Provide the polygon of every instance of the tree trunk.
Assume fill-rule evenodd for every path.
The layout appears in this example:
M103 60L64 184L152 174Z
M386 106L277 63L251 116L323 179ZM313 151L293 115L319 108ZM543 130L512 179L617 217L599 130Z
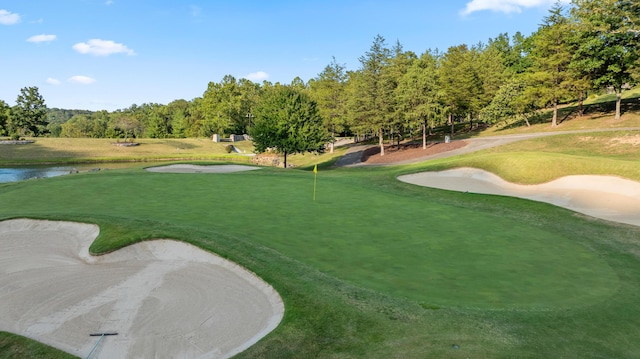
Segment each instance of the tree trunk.
M579 117L583 117L584 113L584 109L583 105L585 92L584 91L580 91L579 96L578 111L578 115Z
M523 117L528 128L529 127L531 126L528 120L528 117L524 114L523 113Z
M553 108L552 127L557 127L557 123L558 107L558 100L556 99L554 99Z
M454 122L453 115L451 114L449 114L449 120L451 127L451 138L453 138L454 132Z
M426 125L424 122L422 125L423 138L422 139L423 145L423 149L426 149L427 147L427 138Z
M621 89L616 88L616 105L615 120L620 120L621 116L621 96L622 92Z
M379 138L380 154L380 156L384 156L384 149L383 134L383 130L381 127L379 130L379 135L378 133Z
M332 130L330 146L330 153L333 154L334 152L335 131Z
M284 151L284 167L286 170L287 166L287 153L288 152Z
M473 129L473 121L471 113L468 114L468 119L470 127L469 126L469 131L472 131Z

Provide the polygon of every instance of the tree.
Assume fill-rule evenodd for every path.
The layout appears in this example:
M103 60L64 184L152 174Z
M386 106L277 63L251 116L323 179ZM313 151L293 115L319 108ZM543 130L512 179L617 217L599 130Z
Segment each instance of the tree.
M450 47L444 55L439 68L438 75L444 102L449 112L449 123L451 126L451 135L453 135L455 118L470 115L473 107L473 102L478 96L478 94L481 90L482 82L475 68L475 53L470 51L466 44L453 47Z
M143 126L137 118L130 115L124 114L117 117L114 124L114 128L120 131L124 136L125 143L129 136L134 137L143 131Z
M570 40L572 28L567 17L563 14L564 10L560 3L556 3L553 8L549 10L549 15L544 18L544 22L533 38L534 47L531 55L533 63L532 72L528 73L526 78L529 85L526 91L527 95L538 99L539 106L543 107L549 105L553 107L552 127L557 127L558 104L563 100L570 96L572 87L572 78L569 69L573 51Z
M0 136L9 134L8 133L8 128L9 120L11 112L11 109L7 103L2 100L0 100Z
M240 105L239 120L236 124L235 131L234 133L243 134L248 133L252 125L252 121L253 115L252 111L260 97L262 92L260 85L244 78L239 80Z
M86 115L75 115L69 120L61 125L60 137L80 138L87 137L92 137L92 131L94 126L91 120L88 119Z
M640 53L638 49L640 45L640 2L631 0L573 0L572 14L578 23L578 31L580 35L580 42L573 57L573 66L581 73L591 80L594 86L600 88L612 88L617 94L615 119L620 119L621 97L624 86L634 82L640 65Z
M336 134L344 131L347 123L346 92L345 92L347 77L344 65L338 64L334 57L332 62L319 74L315 80L310 82L311 95L317 103L319 112L324 121L326 127L331 134L330 149L331 154L334 150L334 141Z
M202 112L205 116L205 120L201 127L201 134L208 137L215 133L220 134L227 134L234 128L236 123L245 121L242 118L247 114L241 113L241 94L236 79L230 75L226 75L220 83L210 82L203 96L202 107Z
M506 121L510 118L522 116L527 126L531 126L526 115L533 110L533 106L524 95L525 82L515 76L512 80L500 87L490 104L481 110L481 115L483 119L492 124L502 121Z
M387 117L385 121L390 131L390 142L392 142L395 134L398 140L398 145L403 138L406 131L407 131L405 113L400 108L396 91L402 78L407 72L413 63L417 58L416 54L410 51L403 51L403 48L399 41L398 41L392 50L392 57L390 57L387 65L382 69L382 82L383 88L382 95L385 96L384 103L387 107L385 112Z
M16 101L16 106L13 107L9 125L12 133L22 135L30 135L37 136L46 132L47 121L46 116L46 107L45 102L37 87L26 87L21 89Z
M398 110L403 112L407 127L411 129L420 128L422 132L423 149L426 149L427 141L427 135L431 128L435 127L441 117L442 106L440 102L439 93L439 86L437 74L437 68L438 54L428 51L421 55L419 59L415 61L401 79L396 90L396 95L398 99Z
M349 107L350 116L356 129L365 133L374 133L379 137L380 155L384 157L384 146L383 139L384 129L387 124L388 117L392 108L388 102L390 97L385 88L383 81L383 68L388 65L390 57L390 51L385 44L385 39L381 36L377 34L369 51L359 58L361 65L361 69L349 77L351 92Z
M277 85L267 90L254 109L254 123L250 131L256 151L264 152L269 148L274 148L284 156L284 167L287 168L287 154L311 152L322 153L329 138L316 104L309 95L290 86Z

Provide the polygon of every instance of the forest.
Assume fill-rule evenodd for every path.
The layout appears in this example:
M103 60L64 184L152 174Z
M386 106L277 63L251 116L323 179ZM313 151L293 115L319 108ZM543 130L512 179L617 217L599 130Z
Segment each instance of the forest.
M420 54L404 49L400 42L389 45L381 34L375 37L369 50L359 58L360 68L351 71L334 58L316 77L306 82L297 77L289 84L264 82L257 83L227 75L219 82L210 82L202 96L190 100L178 99L167 104L147 103L113 111L97 111L48 109L36 86L22 88L13 108L0 99L0 135L15 138L31 136L114 138L178 138L249 133L258 116L255 110L269 93L284 87L309 97L320 115L327 139L341 135L378 136L384 155L383 141L424 137L435 127L465 123L471 128L480 124L492 125L501 121L518 121L528 126L530 118L543 109L553 111L550 126L558 125L558 108L565 102L581 102L590 94L608 91L617 93L616 119L620 117L620 100L622 92L635 86L640 76L640 2L633 0L574 0L567 7L557 2L542 20L537 30L531 35L502 33L484 43L451 46L445 52L430 48Z

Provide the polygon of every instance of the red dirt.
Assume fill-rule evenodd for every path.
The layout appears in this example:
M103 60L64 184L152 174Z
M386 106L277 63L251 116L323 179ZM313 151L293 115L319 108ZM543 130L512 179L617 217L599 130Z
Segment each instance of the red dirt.
M468 142L461 140L445 143L440 143L440 142L428 144L426 149L423 149L421 143L416 143L402 144L398 147L397 145L391 145L385 146L385 156L380 156L380 150L379 146L373 147L366 150L364 152L361 159L363 163L372 164L388 164L411 160L457 149L466 146Z

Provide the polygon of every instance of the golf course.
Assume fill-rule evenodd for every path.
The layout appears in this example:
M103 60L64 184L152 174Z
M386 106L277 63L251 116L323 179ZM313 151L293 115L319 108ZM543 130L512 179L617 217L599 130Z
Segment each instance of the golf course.
M640 320L640 259L640 227L595 218L546 203L510 197L441 190L400 182L397 176L462 167L482 168L514 183L535 184L571 175L611 175L640 183L640 155L637 131L600 131L595 127L592 132L539 137L462 155L395 166L332 167L339 155L300 156L301 166L293 169L262 167L257 170L222 173L199 171L188 173L148 171L144 162L127 168L0 184L0 219L24 218L94 224L100 229L88 252L95 255L115 252L134 243L159 238L172 239L192 244L242 266L272 286L284 302L284 316L276 329L235 357L242 358L306 357L343 358L437 357L442 358L593 358L600 357L633 358L640 350L636 335ZM66 358L67 354L10 333L0 335L0 357ZM198 165L228 165L234 162L199 162ZM303 161L319 164L315 175ZM28 154L28 145L19 149Z

